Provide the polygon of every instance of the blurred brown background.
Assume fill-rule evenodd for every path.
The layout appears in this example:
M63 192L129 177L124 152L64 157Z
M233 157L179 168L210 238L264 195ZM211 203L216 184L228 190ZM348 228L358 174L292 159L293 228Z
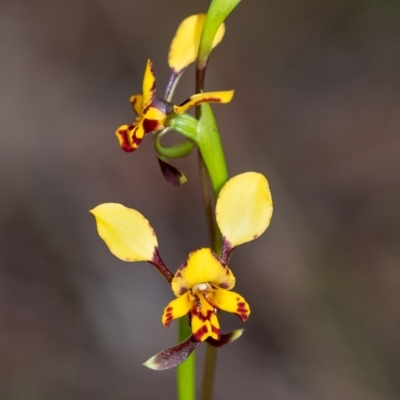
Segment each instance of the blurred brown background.
M282 1L243 1L227 21L227 35L212 56L206 84L207 90L237 89L231 105L215 107L231 174L252 170L263 172L269 179L276 209L269 230L259 239L236 250L230 264L238 280L237 288L252 305L252 316L245 325L232 315L222 316L223 330L246 328L243 339L220 351L215 400L266 399L270 400L333 399L381 400L400 398L400 229L400 75L400 5L396 0ZM174 295L155 270L145 264L125 264L112 256L97 235L89 209L103 202L115 201L138 209L150 220L157 233L163 258L174 271L192 250L208 244L194 155L177 163L190 180L179 190L168 185L160 174L149 138L135 154L122 153L113 134L117 126L134 120L127 98L139 92L146 59L151 57L157 70L159 93L163 93L169 74L166 61L169 43L179 22L186 16L207 10L208 1L160 0L0 0L0 197L0 400L83 400L174 399L175 371L153 372L140 365L152 355L176 342L176 323L166 332L161 323L161 312ZM179 103L194 92L194 70L188 70L174 99Z

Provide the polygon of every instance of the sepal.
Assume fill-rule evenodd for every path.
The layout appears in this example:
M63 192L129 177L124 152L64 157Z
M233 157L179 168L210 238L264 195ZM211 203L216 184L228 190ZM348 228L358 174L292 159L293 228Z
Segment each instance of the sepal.
M167 182L177 187L180 186L186 182L187 180L186 176L179 170L175 167L158 157L158 160L160 167L162 173Z
M168 349L164 350L147 360L143 365L151 369L156 370L164 370L176 367L177 366L185 361L200 343L196 341L192 335L187 339L183 342L175 346Z
M239 329L226 334L221 334L219 341L210 337L206 340L207 343L215 347L221 347L226 345L232 343L241 337L244 331L244 329Z

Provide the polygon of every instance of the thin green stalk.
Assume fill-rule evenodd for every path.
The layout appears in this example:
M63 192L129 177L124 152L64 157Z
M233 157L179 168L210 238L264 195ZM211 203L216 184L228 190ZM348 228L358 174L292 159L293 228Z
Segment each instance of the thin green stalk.
M214 201L215 201L222 187L228 179L228 173L222 145L211 107L207 104L205 104L196 108L196 116L199 120L197 135L197 142L199 149L199 163L200 167L206 167L210 179L214 194ZM201 37L196 65L196 92L199 93L204 90L205 75L212 48L212 44L219 27L234 8L236 7L240 0L212 0L208 10ZM212 400L217 353L216 349L209 345L207 345L203 384L202 400ZM214 226L214 216L210 209L209 204L212 204L211 197L208 192L208 184L201 178L201 184L203 195L205 209L209 227ZM211 235L210 239L213 244L213 248L218 254L221 247L221 235L218 228L212 228L210 231Z
M195 366L195 351L187 358L188 359L177 367L177 396L178 400L195 400L196 398ZM188 321L186 317L182 317L179 319L178 330L178 338L180 343L187 339L192 333Z
M213 390L214 386L214 380L215 372L217 357L217 348L208 344L207 343L205 361L203 375L203 385L202 400L212 399Z

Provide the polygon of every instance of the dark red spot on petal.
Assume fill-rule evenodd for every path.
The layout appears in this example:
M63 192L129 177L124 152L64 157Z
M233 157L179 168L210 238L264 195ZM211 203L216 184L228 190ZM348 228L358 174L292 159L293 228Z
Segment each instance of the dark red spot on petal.
M224 282L223 282L219 284L219 287L223 289L225 289L229 288L229 284Z
M212 326L212 332L217 334L218 336L219 338L220 336L220 329L214 326Z
M127 152L131 152L135 150L138 146L133 146L130 141L130 136L132 133L133 126L131 125L126 129L119 129L118 128L117 133L121 140L120 144L122 149Z
M166 308L166 312L169 312L173 310L173 307L170 306Z
M158 129L161 129L162 127L159 121L147 119L144 119L142 124L145 134L151 133L152 132Z
M186 293L188 289L186 287L182 286L179 290L179 295L181 295L185 293L185 291Z
M248 314L242 313L243 314L238 314L242 321L246 321L248 317Z
M202 338L206 335L208 334L208 329L206 325L204 325L195 332L193 334L196 341L202 341Z
M166 318L164 322L165 329L166 328L168 328L170 324L173 319L172 316L167 318Z

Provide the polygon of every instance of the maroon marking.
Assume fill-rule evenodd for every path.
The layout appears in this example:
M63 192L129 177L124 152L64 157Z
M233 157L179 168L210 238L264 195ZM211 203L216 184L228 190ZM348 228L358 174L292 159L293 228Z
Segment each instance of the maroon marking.
M171 283L173 279L174 275L172 273L164 263L161 258L157 246L154 251L153 257L151 261L148 261L153 265L154 265L165 278L169 283Z
M165 329L166 328L168 328L170 324L173 319L172 317L170 318L168 317L164 322Z
M187 260L180 266L179 270L182 270L187 267Z
M223 282L219 284L219 287L223 289L226 289L230 286L228 285L230 284Z
M187 292L188 289L186 287L182 286L179 291L179 295L183 295L186 291Z
M197 330L197 331L193 333L194 338L198 341L201 341L201 339L203 336L208 334L208 329L206 325L203 325L202 327Z
M242 321L246 321L247 320L249 315L247 314L238 314Z
M203 98L198 100L193 104L196 105L203 103L207 103L212 102L220 103L221 101L221 99L214 97L206 97L208 98Z
M204 322L211 319L211 317L214 311L212 310L207 310L207 312L205 316L200 312L196 306L197 305L194 305L191 310L192 314L196 315L202 322Z
M134 97L133 101L130 101L132 106L132 108L136 115L137 114L138 114L135 109L135 105L137 102L137 97Z
M246 303L244 302L238 302L237 304L237 308L236 313L242 320L243 321L247 320L247 319L249 315L249 311L246 307Z
M219 340L220 336L220 331L221 333L220 329L214 326L212 326L212 332L216 334L217 334Z
M129 136L131 129L132 125L125 129L118 129L117 133L120 137L122 142L121 144L121 148L125 151L127 152L131 152L135 150L137 148L130 144Z
M159 121L147 119L144 119L142 123L145 135L152 132L156 130L159 124Z
M174 308L170 306L168 307L167 307L165 311L168 312L172 311L173 309Z
M253 234L253 239L259 238L257 237L260 235L256 234L254 236Z
M220 103L221 101L221 99L214 97L210 96L210 97L200 99L194 102L194 106L202 103L209 102L215 102ZM179 105L180 108L191 101L191 98L189 98Z
M239 296L238 298L237 296L236 301L239 302L240 300Z
M231 245L224 236L223 238L222 236L222 243L221 258L222 264L223 262L226 266L228 264L229 258L234 248L233 249Z

